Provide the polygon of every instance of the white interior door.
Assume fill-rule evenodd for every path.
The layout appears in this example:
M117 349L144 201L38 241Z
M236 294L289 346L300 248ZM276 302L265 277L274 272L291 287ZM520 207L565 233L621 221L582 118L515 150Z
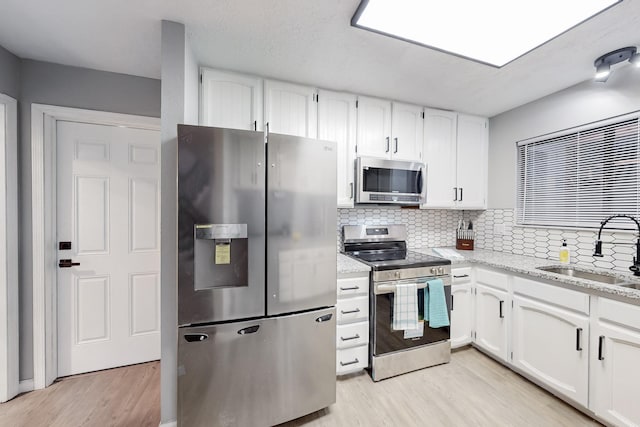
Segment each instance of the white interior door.
M57 160L57 232L58 242L70 242L71 249L58 248L58 260L71 260L79 265L58 268L57 282L58 318L58 377L152 360L160 358L160 134L156 131L72 122L58 121L56 128Z

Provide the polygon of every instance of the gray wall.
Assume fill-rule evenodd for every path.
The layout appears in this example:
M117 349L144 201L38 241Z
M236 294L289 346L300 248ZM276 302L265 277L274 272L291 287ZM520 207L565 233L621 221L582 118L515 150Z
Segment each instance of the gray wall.
M516 174L516 141L550 133L635 111L640 110L640 70L630 65L614 67L612 75L606 83L587 81L501 114L490 119L489 156L489 176L488 205L490 209L515 208Z
M20 59L7 50L0 46L0 93L13 97L15 99L19 99L20 85Z
M161 209L161 304L161 423L170 423L177 418L177 272L177 161L177 123L197 124L198 98L198 67L183 24L167 21L162 21L162 62L161 79L162 83L161 134L162 156Z
M32 317L32 299L31 192L31 145L30 141L31 111L31 104L35 103L146 116L160 117L160 81L158 80L61 65L31 60L21 60L20 117L19 188L20 246L19 250L20 270L20 380L33 378Z

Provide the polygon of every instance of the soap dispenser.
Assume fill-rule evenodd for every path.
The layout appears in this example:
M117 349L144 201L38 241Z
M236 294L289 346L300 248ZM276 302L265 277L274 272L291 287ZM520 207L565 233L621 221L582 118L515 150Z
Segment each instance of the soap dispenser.
M570 262L570 251L567 245L566 239L562 239L562 245L559 252L559 259L560 263L565 264L571 263Z

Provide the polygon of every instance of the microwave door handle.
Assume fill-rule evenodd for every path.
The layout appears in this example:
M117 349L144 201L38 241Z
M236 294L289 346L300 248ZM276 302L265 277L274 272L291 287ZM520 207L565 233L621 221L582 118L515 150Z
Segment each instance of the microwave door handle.
M420 171L418 178L418 190L420 195L424 202L426 202L426 188L425 183L427 170L427 166L426 164L423 166L421 166Z

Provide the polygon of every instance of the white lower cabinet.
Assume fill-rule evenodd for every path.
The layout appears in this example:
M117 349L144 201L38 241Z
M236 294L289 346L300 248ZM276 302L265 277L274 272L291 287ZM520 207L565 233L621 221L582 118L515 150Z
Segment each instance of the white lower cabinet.
M472 292L472 268L470 267L452 269L452 281L451 292L452 296L451 311L451 348L457 348L466 345L472 342L472 332L474 323L473 318L473 302L474 300Z
M475 344L493 356L506 361L508 348L508 326L510 299L508 291L508 275L487 269L477 268L475 275L476 279L475 292Z
M588 405L589 331L589 295L582 293L523 278L513 277L512 340L511 344L513 365L537 381L546 385L552 390L568 398L585 407Z
M590 396L590 409L605 421L617 426L640 426L640 406L637 401L640 394L640 327L640 307L598 297L593 305L591 345Z
M369 319L369 273L353 273L355 274L340 275L337 281L337 317L336 322L337 326L336 335L336 373L340 375L355 372L368 367Z

